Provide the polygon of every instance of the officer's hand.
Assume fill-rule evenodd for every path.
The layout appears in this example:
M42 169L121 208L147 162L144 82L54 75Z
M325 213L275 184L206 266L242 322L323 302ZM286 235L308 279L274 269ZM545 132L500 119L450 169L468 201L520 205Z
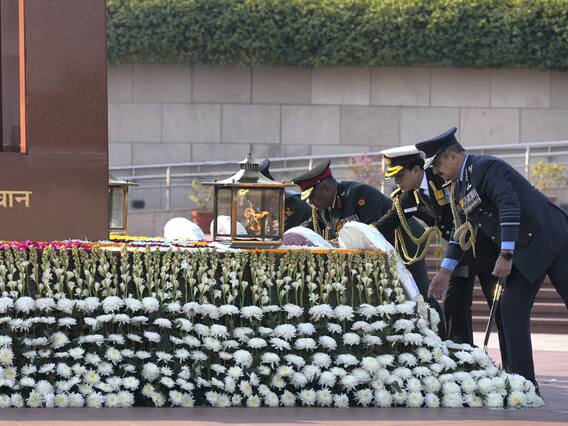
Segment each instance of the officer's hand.
M511 272L513 261L504 259L501 255L497 259L492 275L496 276L497 277L507 277Z
M440 300L444 297L449 284L449 281L451 273L450 271L443 268L441 268L439 272L435 275L430 284L428 292L428 298L433 297L436 299Z

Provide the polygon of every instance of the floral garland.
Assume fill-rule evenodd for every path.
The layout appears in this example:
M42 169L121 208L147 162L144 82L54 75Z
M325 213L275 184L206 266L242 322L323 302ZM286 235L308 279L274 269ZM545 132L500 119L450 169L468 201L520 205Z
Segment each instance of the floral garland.
M291 250L284 253L243 251L221 253L211 249L159 251L149 246L132 252L123 244L118 252L108 251L96 243L75 242L64 244L2 244L0 256L0 407L129 407L135 405L192 407L195 403L216 406L301 406L519 407L542 405L533 385L522 377L501 372L482 349L441 341L435 332L439 318L422 300L407 301L393 265L394 257L382 252L351 253L331 252L319 254L304 250Z

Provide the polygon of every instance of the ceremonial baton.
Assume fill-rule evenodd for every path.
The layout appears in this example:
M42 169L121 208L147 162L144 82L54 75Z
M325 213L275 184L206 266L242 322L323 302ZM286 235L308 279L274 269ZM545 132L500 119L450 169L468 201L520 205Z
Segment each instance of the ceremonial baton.
M488 343L492 329L493 322L494 322L497 309L501 299L506 282L506 277L500 277L497 282L494 291L493 300L489 318L486 328L483 349L487 352Z

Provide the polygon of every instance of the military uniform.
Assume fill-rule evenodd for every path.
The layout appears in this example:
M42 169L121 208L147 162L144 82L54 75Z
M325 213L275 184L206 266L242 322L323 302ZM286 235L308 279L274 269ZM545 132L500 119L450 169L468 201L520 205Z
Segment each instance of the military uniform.
M476 242L476 256L472 250L465 252L463 258L451 277L443 307L447 330L448 338L457 342L473 344L472 299L475 276L479 278L481 287L490 307L496 280L491 274L498 254L491 240L481 234ZM397 199L406 218L416 217L429 226L436 226L446 241L452 241L453 217L449 201L451 186L440 177L434 174L431 169L425 169L421 186L413 191L403 192L399 188L390 196ZM418 151L413 145L414 150L403 147L395 148L383 151L383 155L390 164L387 175L392 168L391 177L402 170L396 166L423 165ZM394 207L374 224L383 233L392 231L401 226L399 215ZM499 333L502 359L506 361L506 353L500 317L497 322Z
M295 227L300 225L311 217L311 208L308 203L307 203L301 199L301 195L299 191L289 188L285 188L284 194L285 198L285 230ZM269 170L270 164L270 159L265 159L260 163L259 168L260 172L266 177L275 181Z
M349 181L344 181L337 184L337 190L334 202L331 208L316 210L311 219L307 221L302 225L314 230L319 230L324 237L331 240L337 238L339 232L343 225L350 221L356 221L368 224L372 224L389 211L392 205L391 200L374 187L361 183ZM331 176L329 166L330 162L326 161L318 165L312 170L292 180L303 190L303 197L306 197L317 184ZM425 261L420 261L408 267L422 295L427 298L429 281ZM410 225L415 235L421 235L425 229L414 220L411 220ZM394 242L394 231L383 235L392 245ZM445 327L441 326L440 334L445 337ZM406 242L411 246L410 240Z
M564 211L551 202L519 173L503 160L487 155L467 155L463 164L460 177L456 183L455 197L471 224L493 242L496 248L514 250L512 270L507 279L501 302L501 313L508 357L508 368L511 372L520 374L536 383L535 379L530 330L530 313L534 299L547 273L568 308L568 217ZM447 256L449 260L461 257L460 244L450 244ZM435 147L431 150L438 153L445 148Z

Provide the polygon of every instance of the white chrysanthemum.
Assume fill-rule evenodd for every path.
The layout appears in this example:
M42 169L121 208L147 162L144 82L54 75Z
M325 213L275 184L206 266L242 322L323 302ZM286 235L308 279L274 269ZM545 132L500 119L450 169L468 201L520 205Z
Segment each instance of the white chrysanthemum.
M294 354L288 354L284 356L284 359L289 363L299 368L303 367L305 364L305 362L304 358Z
M487 395L485 399L486 406L490 408L502 408L503 406L503 396L498 392L492 392L488 394Z
M362 368L356 368L351 371L351 373L357 380L358 384L363 384L367 383L371 380L371 376L367 371Z
M203 304L196 306L195 310L197 314L198 314L204 317L208 317L212 319L218 319L220 316L217 308L215 305L208 303L203 303Z
M336 375L329 371L325 371L321 373L321 374L318 381L319 385L327 387L332 388L335 386L336 380Z
M130 377L125 377L122 381L122 386L127 389L132 390L136 390L139 386L140 382L137 378L133 376L128 376Z
M429 376L433 373L431 371L428 367L422 366L418 366L413 369L413 375L419 378L423 378L424 377Z
M334 313L333 309L330 305L326 304L319 304L321 305L316 305L310 308L309 313L311 319L315 321L322 319L330 319L334 317Z
M277 350L288 350L291 348L290 344L286 341L282 339L278 338L270 338L270 343L273 348Z
M241 381L239 384L239 389L243 394L243 395L248 397L248 396L252 395L253 391L253 388L249 382L250 381Z
M292 393L289 391L284 391L280 398L280 403L285 407L291 407L295 406L296 402L296 396Z
M57 301L57 309L62 312L68 314L72 314L75 306L75 300L70 299L66 298L62 298Z
M308 381L308 376L307 378L305 374L298 372L292 374L290 378L290 382L294 387L299 388L303 388L307 385Z
M478 408L483 406L483 399L479 396L474 393L468 393L464 395L464 402L470 407L474 408Z
M372 331L380 331L384 329L387 325L388 324L384 321L380 320L381 321L376 321L370 324L370 327Z
M263 316L263 312L261 308L257 306L247 306L242 308L241 307L240 313L242 318L248 319L252 319L261 320Z
M281 338L285 340L290 340L296 336L296 329L293 325L289 324L282 324L275 327L273 332L273 336Z
M124 301L120 297L116 296L109 296L104 299L103 298L102 305L103 311L108 314L109 313L113 313L120 310L124 305Z
M425 391L429 393L434 393L438 392L441 388L441 384L439 380L436 377L432 376L427 376L422 379L422 382L424 386Z
M210 330L209 326L200 323L196 323L193 327L193 331L199 336L201 337L205 337L210 335Z
M130 318L128 315L124 314L114 314L112 320L113 323L118 324L124 325L130 323Z
M250 348L255 349L259 349L263 348L267 346L267 342L264 339L260 338L250 338L247 343Z
M333 396L332 392L328 389L322 389L316 392L316 400L318 405L322 407L330 407L333 403Z
M526 398L523 392L519 391L513 391L507 398L507 406L510 408L520 408L526 406Z
M57 365L56 372L58 376L65 378L70 378L72 374L72 369L66 364L62 363L58 363Z
M55 372L54 371L55 367L55 364L53 363L48 363L40 366L38 370L38 373L42 374Z
M318 340L318 342L321 347L330 351L334 351L337 347L337 343L336 340L329 336L320 336Z
M504 395L506 394L506 380L504 376L505 375L501 376L497 376L492 378L493 383L497 392L499 392Z
M386 367L390 366L393 364L395 357L391 354L386 354L382 355L376 357L377 361L382 365L380 366Z
M410 378L406 381L406 389L411 392L418 392L422 390L422 384L420 380L414 377Z
M294 345L295 349L300 350L314 350L317 348L317 344L315 340L311 338L297 338Z
M281 377L277 375L276 375L272 377L270 384L273 387L280 389L282 389L286 387L286 383L284 379Z
M278 312L280 311L280 307L276 305L266 305L268 306L263 306L262 309L264 313L271 313Z
M28 314L34 309L35 305L35 300L30 297L25 296L17 299L15 303L16 312L17 311L21 313Z
M239 378L243 373L243 372L242 368L235 366L234 367L230 367L227 372L227 374L231 377L235 378Z
M431 363L429 367L431 371L435 373L435 374L439 374L443 371L445 367L440 363Z
M471 353L465 351L461 351L454 353L454 355L459 360L458 364L472 364L475 362L474 358Z
M218 339L210 337L205 337L203 340L203 347L208 350L212 352L219 352L222 348L223 347L221 343Z
M145 316L135 316L130 319L130 323L134 325L139 325L139 326L143 325L147 323L149 319Z
M291 304L285 304L283 308L284 310L287 314L287 318L290 319L302 316L304 312L303 308L297 305Z
M246 403L247 407L256 408L260 407L261 403L261 398L257 395L252 395L247 398Z
M527 381L523 376L516 374L508 374L506 380L508 381L511 391L523 391L525 382Z
M337 408L345 408L349 407L349 399L347 395L345 394L338 394L333 396L334 402L334 406Z
M159 362L168 363L172 361L173 359L173 355L167 352L163 351L157 351L155 352L156 360Z
M151 355L149 352L145 351L137 351L135 354L136 357L141 360L147 359L151 357Z
M34 381L36 380L30 377L24 377L19 381L20 386L25 387L34 387L36 382Z
M314 334L316 331L315 327L310 323L299 323L297 326L298 333L302 335L310 336Z
M266 352L262 354L261 358L261 362L265 364L269 364L272 366L279 363L280 361L280 357L276 354L272 352Z
M149 331L145 331L144 333L144 337L149 341L151 342L158 343L161 341L161 337L160 334L153 332Z
M312 389L303 389L298 396L298 397L303 406L314 406L316 402L317 398L317 393Z
M442 388L443 393L446 394L461 394L461 390L460 386L456 383L452 381L448 381L448 382L443 383Z
M312 363L317 366L323 368L328 368L332 365L332 360L330 356L326 353L318 352L319 353L315 353L312 357Z
M131 312L135 312L142 309L143 307L141 302L137 299L129 297L124 300L127 309L131 311Z
M405 344L408 344L416 346L420 346L424 343L424 338L421 334L417 333L405 333L402 338L402 342Z
M327 326L328 332L332 334L339 334L343 332L343 329L341 325L333 323L328 323Z
M172 323L169 319L163 318L158 318L154 320L153 324L161 328L171 329L172 327Z
M238 350L233 354L233 358L236 364L241 365L239 366L249 367L252 365L253 359L251 353L245 350Z
M362 331L366 333L369 333L373 331L372 327L366 322L364 321L357 321L352 325L351 329L354 331Z
M226 304L227 305L222 305L217 308L218 312L220 316L231 315L238 315L240 312L238 308L234 305L230 305Z
M345 366L353 366L358 364L358 360L354 355L350 354L341 354L336 357L335 363L336 365Z
M144 297L142 300L142 305L144 312L149 313L157 312L159 310L160 306L159 302L156 298L152 297Z
M4 366L8 366L12 364L14 356L14 354L12 350L8 347L4 347L0 348L0 364Z
M379 407L386 408L388 408L392 406L393 400L392 394L388 391L384 389L381 389L374 392L374 404Z
M476 381L472 378L468 378L470 379L466 379L461 382L461 387L464 393L469 394L467 393L472 393L477 389L477 385Z
M359 345L361 341L360 337L358 334L354 333L346 333L342 336L343 344L348 346Z
M409 369L405 367L399 367L395 369L392 372L393 375L405 380L410 378L411 376L412 378L412 371Z
M410 301L406 301L402 303L395 306L398 313L403 314L410 315L414 313L416 305L416 302Z
M186 351L188 350L181 348L183 349L177 349L174 353L175 357L179 359L180 361L184 361L188 359L190 355L189 351Z
M229 334L226 327L223 325L218 324L215 324L211 325L210 330L209 329L210 336L218 338L225 338L229 337Z
M312 365L307 365L303 367L302 372L306 377L308 381L310 381L314 380L321 374L321 370L319 367Z
M52 384L45 380L41 380L36 383L35 390L39 393L43 395L46 394L53 393L54 389Z
M196 350L191 352L190 357L193 360L197 362L203 362L207 360L208 358L207 354L201 351Z
M26 405L31 408L35 408L40 407L43 405L43 395L35 391L31 391L26 401Z
M412 391L407 394L406 405L407 407L412 408L417 408L421 407L424 401L424 398L421 393L422 392Z
M349 391L353 389L359 384L357 379L354 375L348 374L347 374L340 379L340 383L343 388Z
M368 304L362 304L358 306L357 312L358 314L367 320L378 314L376 307L372 305Z
M413 354L409 353L403 353L399 355L398 359L400 363L404 365L409 367L413 367L417 365L417 359Z
M447 393L443 395L443 397L441 403L442 406L448 408L454 408L461 407L463 406L463 402L462 398L461 393Z
M294 373L294 369L291 366L287 365L283 365L279 367L276 372L278 376L285 377L292 375Z
M426 407L433 408L438 408L440 405L440 400L438 396L436 394L432 393L427 393L424 398L424 402L426 406Z
M353 319L354 315L353 309L351 306L347 305L338 305L334 310L335 317L340 321L349 321Z
M0 314L4 314L8 312L10 309L14 307L14 302L12 298L4 296L5 297L0 297Z
M248 327L238 327L233 330L233 336L237 339L242 342L246 342L249 338L248 336L254 334L254 330Z
M152 384L146 383L148 384L144 385L141 391L141 394L146 397L151 397L151 395L155 392L155 388Z
M390 302L392 303L385 303L381 305L377 306L377 313L381 316L391 317L389 316L397 313L397 309L394 303Z
M115 364L122 361L123 357L120 351L117 349L113 347L108 347L107 351L105 353L105 358L107 359L114 364Z
M177 328L185 332L190 332L193 330L193 326L192 322L184 318L176 318L175 321Z
M373 402L373 392L372 390L368 388L357 390L354 395L355 399L355 400L360 406L367 407Z
M145 363L143 366L142 371L141 373L143 378L149 381L153 381L159 378L160 374L160 370L158 366L156 364L152 363Z
M414 328L414 322L411 320L404 319L400 319L396 321L395 322L393 326L395 330L395 331L400 332L408 333L412 331Z
M43 312L49 312L56 307L56 303L52 298L48 297L46 298L39 298L35 300L35 308L40 311Z

